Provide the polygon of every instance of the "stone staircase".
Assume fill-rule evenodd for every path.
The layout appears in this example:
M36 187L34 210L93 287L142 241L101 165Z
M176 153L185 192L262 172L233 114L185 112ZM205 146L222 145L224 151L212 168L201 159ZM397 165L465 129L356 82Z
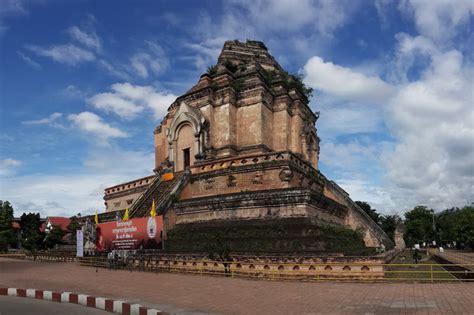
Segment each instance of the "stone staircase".
M189 169L184 171L175 173L172 180L165 181L159 176L156 177L147 189L135 202L130 209L129 216L131 218L143 217L149 214L152 204L153 198L155 201L157 215L163 214L172 204L174 200L179 194L186 184L189 182L190 174Z

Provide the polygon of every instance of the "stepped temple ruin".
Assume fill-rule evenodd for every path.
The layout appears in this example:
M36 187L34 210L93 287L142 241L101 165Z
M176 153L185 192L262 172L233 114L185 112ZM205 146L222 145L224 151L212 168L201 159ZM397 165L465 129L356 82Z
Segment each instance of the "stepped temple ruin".
M265 45L257 41L226 41L216 64L200 77L197 83L170 105L167 114L154 131L155 156L154 175L106 188L104 198L107 212L100 215L101 221L114 220L128 207L130 218L147 217L154 199L158 214L163 216L165 249L174 252L205 252L211 244L225 244L232 252L253 253L325 253L360 254L370 249L384 247L388 249L394 246L384 232L354 203L346 192L334 182L325 177L318 169L320 142L316 127L319 113L314 113L308 105L310 93L299 78L288 74L269 53Z

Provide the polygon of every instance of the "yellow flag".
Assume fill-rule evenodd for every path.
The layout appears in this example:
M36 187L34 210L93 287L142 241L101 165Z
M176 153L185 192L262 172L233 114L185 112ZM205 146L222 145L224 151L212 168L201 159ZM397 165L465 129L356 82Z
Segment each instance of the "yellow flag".
M122 221L128 221L129 217L129 212L127 207L123 216Z
M154 198L153 200L151 209L150 214L151 217L155 217L156 215L156 208Z
M95 224L99 224L98 211L96 211L95 218Z

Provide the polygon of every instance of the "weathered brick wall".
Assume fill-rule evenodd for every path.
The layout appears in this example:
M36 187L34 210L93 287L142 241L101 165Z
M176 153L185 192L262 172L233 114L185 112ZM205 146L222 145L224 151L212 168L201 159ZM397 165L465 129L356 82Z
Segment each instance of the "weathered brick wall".
M354 229L362 229L364 232L364 239L366 246L373 247L379 247L383 244L387 249L391 249L394 247L394 243L388 237L382 229L350 199L349 195L334 183L327 182L325 186L325 195L332 196L342 204L346 205L347 209L349 210L345 220L344 224L353 228Z

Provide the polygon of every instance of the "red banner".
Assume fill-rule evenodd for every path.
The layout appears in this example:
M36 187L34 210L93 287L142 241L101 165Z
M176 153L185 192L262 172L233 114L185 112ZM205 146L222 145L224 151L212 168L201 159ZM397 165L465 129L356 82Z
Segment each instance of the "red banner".
M163 227L163 220L162 216L153 217L138 218L125 221L118 221L102 223L96 225L96 245L97 251L106 251L114 249L161 249L161 238Z

